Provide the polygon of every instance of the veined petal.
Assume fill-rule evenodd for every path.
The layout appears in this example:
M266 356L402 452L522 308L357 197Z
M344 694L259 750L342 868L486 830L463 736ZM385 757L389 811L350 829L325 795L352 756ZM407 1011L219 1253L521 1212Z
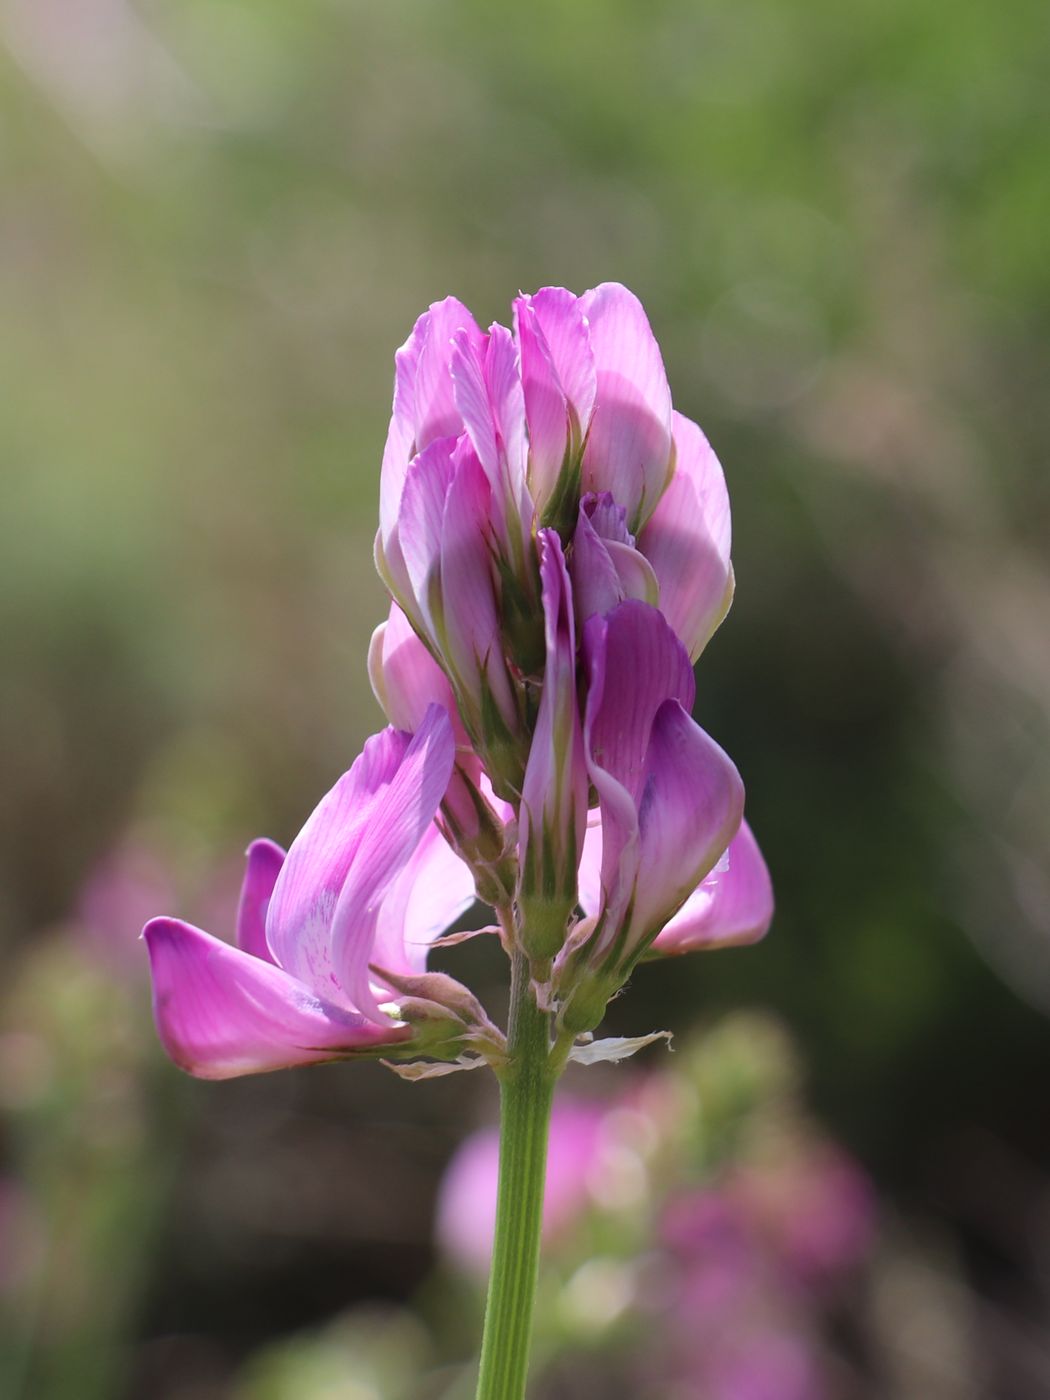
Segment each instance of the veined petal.
M744 789L738 771L725 753L696 723L677 700L665 700L654 717L646 759L647 777L639 808L639 865L628 943L633 947L653 937L715 865L740 827L744 803Z
M285 850L265 837L252 842L246 853L246 867L236 917L236 943L241 950L263 960L272 961L265 934L265 919L276 881L285 860Z
M704 434L694 422L674 413L675 470L669 485L641 534L637 545L650 561L660 584L660 608L695 661L727 611L732 597L731 538L730 506L723 471Z
M398 974L420 974L425 968L428 950L435 939L443 933L471 906L475 898L474 877L466 863L453 851L435 824L431 823L411 858L391 886L379 912L371 961L380 967Z
M453 457L457 440L448 436L432 443L412 461L406 477L396 537L400 546L410 590L413 622L432 638L439 636L442 619L441 562L442 532L446 499L454 472ZM407 608L410 600L401 600Z
M316 807L291 846L273 892L267 916L267 940L274 962L328 1000L346 1003L347 991L338 977L332 956L331 927L336 905L378 797L390 787L407 752L411 736L390 727L367 741L361 754Z
M484 337L468 308L452 296L433 304L417 326L422 332L415 378L414 414L415 418L415 451L420 452L436 439L462 432L462 421L456 402L450 370L454 340L459 332L473 345L483 345Z
M147 923L144 933L151 964L155 1018L161 1041L175 1063L191 1074L204 1079L222 1079L333 1059L376 1045L405 1040L411 1031L388 1022L383 1026L355 1012L326 1002L282 969L180 921L160 917Z
M399 512L408 462L439 436L456 436L463 429L455 403L449 369L453 336L461 328L469 341L480 340L481 333L468 309L454 297L434 304L418 319L406 343L395 353L395 386L392 414L383 457L380 490L380 532L383 549L389 561L391 540Z
M630 527L636 531L654 510L666 485L672 462L671 399L662 357L640 302L623 285L606 282L580 298L588 323L597 377L596 401L583 461L583 490L608 491L626 508Z
M396 879L402 874L430 827L449 781L456 752L451 724L445 711L433 705L388 780L373 798L331 918L330 936L331 964L350 1004L381 1023L385 1019L372 992L368 967L373 958L377 923L383 902Z
M358 759L320 803L293 843L276 883L267 918L267 941L275 962L324 999L377 1015L362 970L368 968L379 903L395 875L408 862L437 808L452 768L454 741L446 712L432 705L415 737L390 728L369 739Z
M578 433L580 444L586 435L594 405L596 390L595 356L591 344L589 329L582 301L564 287L545 287L526 299L535 317L560 385L575 418L574 431Z
M461 701L481 709L483 687L487 687L504 722L512 731L516 724L516 709L503 659L500 618L497 607L488 537L492 489L471 446L463 439L455 455L454 475L446 499L441 536L441 581L444 610L443 651Z
M709 948L753 943L761 939L768 930L773 916L774 900L770 874L748 822L743 821L726 854L724 870L719 864L700 884L664 928L652 945L652 952L671 955Z
M553 494L569 453L579 452L585 439L594 405L596 378L587 325L578 298L566 289L553 287L514 300L514 320L529 439L529 483L539 511Z

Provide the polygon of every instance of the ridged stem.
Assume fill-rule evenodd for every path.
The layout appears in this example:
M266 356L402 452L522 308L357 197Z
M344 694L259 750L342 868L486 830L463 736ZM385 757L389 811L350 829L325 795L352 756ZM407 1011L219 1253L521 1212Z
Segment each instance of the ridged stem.
M476 1400L521 1400L525 1393L539 1259L548 1134L553 1093L558 1071L551 1061L549 1016L537 1007L530 983L529 963L522 953L513 956L507 1064L500 1072L500 1158L496 1224Z

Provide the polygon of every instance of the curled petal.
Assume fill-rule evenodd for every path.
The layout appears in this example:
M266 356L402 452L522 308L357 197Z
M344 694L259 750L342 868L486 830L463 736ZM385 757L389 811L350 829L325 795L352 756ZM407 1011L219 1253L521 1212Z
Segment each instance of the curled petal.
M395 355L395 388L392 414L382 465L380 493L380 535L384 551L389 555L409 462L439 436L457 436L462 426L454 398L450 369L453 336L460 330L471 344L482 340L482 334L468 309L453 296L433 305L419 317L408 339Z
M663 703L654 719L646 760L648 775L639 811L639 865L629 939L632 946L653 937L716 863L739 828L743 813L744 791L738 771L725 753L692 719L688 712L674 699Z
M652 565L660 585L660 608L695 660L727 612L732 596L733 582L730 558L731 522L729 501L723 471L704 434L696 424L678 413L674 413L675 469L670 484L640 535L638 545Z
M580 299L587 319L597 376L595 408L583 460L583 490L608 491L626 508L629 526L636 531L654 510L666 485L672 462L671 399L662 357L640 302L629 290L617 283L604 283Z
M236 941L239 948L255 957L273 961L266 940L265 925L266 915L275 884L285 859L285 851L273 841L263 838L252 841L247 852L246 869L239 900L236 922Z
M339 1058L373 1046L401 1041L410 1035L409 1029L389 1022L381 1025L355 1012L326 1002L281 968L227 944L190 925L174 919L158 918L147 923L144 934L150 957L155 1018L161 1040L169 1056L188 1073L204 1079L222 1079Z
M626 528L625 513L606 491L600 495L588 494L582 498L573 542L572 559L573 596L577 618L581 626L593 615L607 613L626 598L634 598L654 606L659 602L659 585L650 563L634 546L634 538Z
M652 946L653 953L676 954L715 947L748 944L760 940L768 930L772 919L774 904L772 885L768 869L750 827L744 820L729 846L723 867L717 866L700 884L661 932Z
M433 705L414 737L390 728L371 738L353 766L319 804L292 845L274 890L267 918L267 941L276 963L324 998L380 1018L367 976L379 906L392 881L404 869L431 822L447 785L454 757L454 739L446 712Z

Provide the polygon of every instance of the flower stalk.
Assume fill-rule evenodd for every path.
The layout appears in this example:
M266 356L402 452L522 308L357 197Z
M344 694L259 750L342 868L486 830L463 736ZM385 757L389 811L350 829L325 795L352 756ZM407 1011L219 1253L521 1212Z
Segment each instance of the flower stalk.
M497 1213L476 1400L521 1400L525 1393L539 1260L549 1126L554 1087L561 1068L552 1057L550 1015L536 1004L527 957L519 952L513 956L507 1062L500 1070L500 1155Z

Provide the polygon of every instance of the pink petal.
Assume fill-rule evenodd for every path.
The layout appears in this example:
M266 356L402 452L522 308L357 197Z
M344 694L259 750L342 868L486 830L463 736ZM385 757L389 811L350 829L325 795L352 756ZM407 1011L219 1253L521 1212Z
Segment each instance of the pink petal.
M660 584L660 608L695 660L726 613L732 596L730 505L722 468L699 427L681 414L674 413L675 471L670 483L639 538L638 546L650 561Z
M273 841L262 838L252 842L247 851L247 862L238 906L236 922L236 941L239 948L257 958L272 961L265 934L265 919L275 884L285 859L285 851Z
M468 741L456 708L451 686L444 672L415 632L403 610L396 603L391 605L388 620L375 629L369 649L368 670L374 694L391 724L396 728L411 731L418 729L429 706L436 703L448 712L456 735L457 746L468 746Z
M759 941L769 929L774 909L773 891L768 869L748 824L744 821L729 846L725 869L715 868L702 882L665 927L652 946L654 953L675 954L713 947L746 944Z
M604 837L602 878L610 924L617 924L630 901L639 859L639 808L648 775L647 758L654 719L661 706L670 697L691 708L695 692L693 673L683 648L657 609L630 599L604 617L591 617L584 630L584 659L589 681L584 727L587 768L601 803Z
M654 718L646 759L647 781L639 808L639 864L629 938L632 946L654 935L715 865L741 824L745 794L738 771L723 750L700 728L677 700L666 700Z
M414 737L390 728L371 738L354 764L319 804L293 843L276 883L267 918L267 940L276 963L326 999L377 1015L366 977L378 907L390 883L409 860L437 809L451 770L455 744L447 714L434 705Z
M594 404L596 376L587 326L578 298L563 288L544 288L532 296L519 297L514 304L515 330L519 348L522 382L529 437L529 484L539 510L551 496L570 452L578 452L586 436Z
M597 375L596 402L583 462L583 490L608 491L626 508L630 527L636 530L655 508L666 485L671 466L671 397L660 352L639 299L618 283L606 283L585 294L581 300L588 322Z
M572 567L573 593L577 618L581 626L593 615L607 613L626 598L634 598L654 606L659 602L659 586L649 561L634 548L634 537L626 530L625 513L606 491L599 496L588 494L581 499L577 526L573 536Z
M446 500L454 472L453 457L457 440L447 436L433 442L413 460L407 472L395 539L399 542L411 599L398 598L414 621L430 638L437 638L441 628L441 561L442 533Z
M511 560L522 557L524 539L531 528L532 506L525 479L527 450L525 430L525 412L516 347L508 330L496 322L483 345L472 344L463 331L456 336L452 364L452 375L457 405L477 457L484 470L492 492L492 516L489 523Z
M474 877L468 866L450 847L437 827L432 822L403 871L392 884L379 912L371 960L378 966L395 973L414 974L424 971L428 951L434 940L448 929L472 904L475 898Z
M390 554L390 542L399 512L406 473L410 460L440 436L456 436L463 429L455 403L449 369L454 335L461 328L470 342L482 339L481 333L468 309L454 297L433 305L418 319L409 338L395 355L395 387L393 409L382 465L380 493L380 532L385 553Z
M453 339L461 331L469 343L481 346L485 338L469 310L453 296L433 305L417 324L421 337L415 379L414 413L415 423L415 452L423 451L436 438L458 434L462 429L461 418L456 404L450 369L453 351Z
M413 737L389 783L373 798L356 853L340 892L331 921L331 958L351 1004L381 1023L384 1018L372 993L368 968L373 959L377 925L383 903L430 829L448 784L456 753L451 725L446 712L434 705Z
M576 870L584 839L587 810L587 780L576 686L576 648L571 587L558 532L544 528L538 534L546 655L540 705L523 783L519 843L523 890L527 898L545 894L555 906L564 897L566 918L576 903Z
M161 1041L175 1063L191 1074L204 1079L222 1079L333 1059L373 1045L404 1040L410 1033L407 1027L380 1026L359 1014L327 1003L278 967L175 919L159 918L149 922L143 932L150 956L155 1018Z
M473 709L480 711L483 685L488 687L508 729L516 725L517 710L503 660L501 624L496 600L488 537L491 508L491 488L476 456L464 439L457 450L453 478L447 494L441 533L441 582L443 609L445 659L457 685L458 695Z

